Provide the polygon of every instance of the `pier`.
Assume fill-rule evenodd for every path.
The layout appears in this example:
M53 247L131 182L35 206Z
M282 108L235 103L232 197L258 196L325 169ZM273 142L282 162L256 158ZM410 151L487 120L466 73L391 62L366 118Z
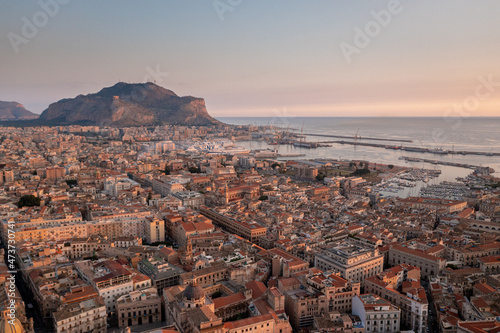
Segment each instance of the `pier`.
M292 153L286 154L286 153L284 154L278 154L277 157L303 157L307 155L305 154L298 154Z
M399 158L410 162L422 162L434 164L444 165L471 169L484 168L480 166L463 163L459 163L446 161L440 161L427 159L404 156L402 156ZM490 173L494 173L494 169L490 168L489 167Z
M328 143L347 144L357 146L364 146L396 150L406 151L418 153L428 153L440 155L469 155L492 156L496 157L500 156L500 153L496 152L465 151L465 150L458 151L452 150L445 150L437 148L435 149L427 148L423 148L407 146L388 145L382 144L361 142L357 142L345 141L341 140L339 141L324 141L318 143Z
M323 134L309 133L305 133L302 135L309 136L328 137L345 139L362 140L379 141L400 142L405 142L409 143L413 142L412 140L404 139L397 139L379 138L369 137L355 136L351 136L331 135Z

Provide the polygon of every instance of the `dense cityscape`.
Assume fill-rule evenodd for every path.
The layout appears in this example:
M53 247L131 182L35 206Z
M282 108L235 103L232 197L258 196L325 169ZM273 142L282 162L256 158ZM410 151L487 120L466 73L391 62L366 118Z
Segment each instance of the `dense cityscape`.
M0 333L500 333L500 29L499 0L373 0L369 1L295 0L104 0L0 0Z
M366 160L310 159L278 154L273 143L293 136L302 143L300 134L291 134L282 128L226 125L205 127L197 126L107 127L77 125L53 127L0 127L0 204L1 236L4 254L0 269L3 325L14 327L10 332L289 332L498 332L500 309L500 181L487 166L470 170L469 176L439 185L430 185L403 199L390 193L437 176L440 170L376 163ZM252 140L268 142L269 150L243 149L238 143Z

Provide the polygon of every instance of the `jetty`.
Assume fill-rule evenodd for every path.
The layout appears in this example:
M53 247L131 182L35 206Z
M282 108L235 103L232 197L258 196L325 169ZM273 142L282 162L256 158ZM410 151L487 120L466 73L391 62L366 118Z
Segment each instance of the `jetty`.
M380 138L369 137L355 136L347 136L335 135L325 134L307 133L302 134L306 136L307 136L328 137L346 139L361 140L378 141L399 142L405 142L410 143L414 141L407 139L400 139Z
M458 167L472 169L487 168L489 167L485 167L474 165L464 163L460 163L447 161L442 161L427 159L413 157L405 156L401 156L400 159L405 160L411 162L422 162L434 164L444 165ZM489 172L491 173L495 172L493 168L489 168Z
M379 144L375 143L359 142L347 141L342 140L338 141L323 141L318 143L328 143L347 144L357 146L365 146L379 148L397 150L413 152L418 153L428 153L442 155L469 155L492 156L500 156L500 152L487 152L475 151L459 150L461 151L453 150L446 150L439 148L424 148L408 146Z

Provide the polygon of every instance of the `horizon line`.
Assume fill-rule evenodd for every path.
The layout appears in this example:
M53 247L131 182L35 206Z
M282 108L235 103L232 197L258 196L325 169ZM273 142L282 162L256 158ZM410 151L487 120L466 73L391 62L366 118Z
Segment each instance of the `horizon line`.
M430 118L435 119L439 118L454 119L459 119L457 118L463 119L486 118L500 118L500 116L475 116L465 117L457 116L453 117L453 116L448 117L438 116L297 116L287 117L265 116L211 116L214 118L272 118L285 118L289 119L300 118Z

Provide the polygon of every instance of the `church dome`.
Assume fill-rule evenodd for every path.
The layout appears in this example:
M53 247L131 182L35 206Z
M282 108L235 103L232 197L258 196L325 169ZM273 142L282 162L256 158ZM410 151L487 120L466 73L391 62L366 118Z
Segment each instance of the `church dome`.
M190 283L188 285L184 291L183 295L184 299L185 299L189 301L197 301L202 299L206 296L202 288L196 283Z
M13 324L10 323L7 318L1 318L0 321L0 333L21 333L25 332L25 331L19 319L17 318L14 319Z

